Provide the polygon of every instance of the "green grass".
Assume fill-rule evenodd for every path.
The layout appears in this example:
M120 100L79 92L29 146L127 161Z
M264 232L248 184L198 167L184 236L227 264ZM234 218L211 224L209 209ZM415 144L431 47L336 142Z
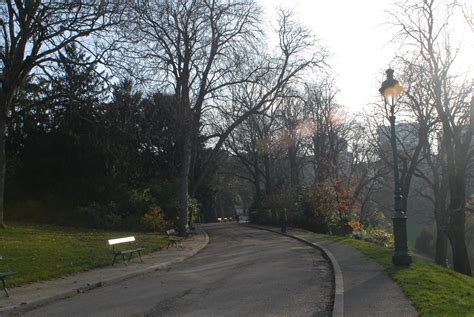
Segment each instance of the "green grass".
M421 316L474 316L474 278L461 274L416 257L413 257L413 263L408 267L397 267L392 264L392 250L375 244L346 237L342 237L323 235L322 236L353 247L359 250L367 257L373 259L384 267L391 277L395 281L401 286L405 294L414 305Z
M8 286L16 286L38 281L56 278L75 272L83 271L102 266L110 265L113 258L111 250L107 242L108 239L117 238L133 235L136 239L137 246L146 247L144 254L162 249L167 243L166 238L157 234L145 233L96 231L92 230L66 228L54 226L24 225L11 225L5 229L0 229L0 254L4 259L0 261L0 271L14 271L19 273L8 280Z

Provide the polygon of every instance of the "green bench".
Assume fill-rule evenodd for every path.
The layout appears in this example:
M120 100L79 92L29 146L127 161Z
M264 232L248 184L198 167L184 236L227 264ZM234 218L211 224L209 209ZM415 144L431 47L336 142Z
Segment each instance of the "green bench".
M114 265L117 257L121 256L125 265L131 260L133 253L137 253L139 257L141 262L143 263L141 256L141 252L145 248L135 246L134 243L136 241L134 236L129 236L131 237L127 237L121 238L108 240L109 245L112 246L112 251L114 255L112 266ZM128 248L124 248L123 245L127 243ZM128 254L128 260L124 257Z
M5 272L0 272L0 278L2 281L2 285L5 293L8 298L9 296L8 289L7 289L5 280L9 277L14 275L18 273L15 272L7 271ZM2 258L4 257L0 256L0 260L4 259Z
M182 241L185 239L182 237L178 236L175 230L173 229L171 229L166 231L168 239L168 244L167 249L169 249L169 247L175 245L177 248L179 244L179 247L183 248L182 243Z

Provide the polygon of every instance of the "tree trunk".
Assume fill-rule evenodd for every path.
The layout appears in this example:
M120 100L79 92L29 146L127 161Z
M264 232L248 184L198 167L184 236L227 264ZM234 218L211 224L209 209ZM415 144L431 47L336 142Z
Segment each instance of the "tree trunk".
M262 193L261 190L260 172L259 168L258 157L256 153L253 162L254 167L255 183L255 190L254 203L253 205L256 210L259 210L261 206Z
M436 223L436 233L435 258L435 262L439 265L447 267L447 250L448 246L447 225L448 211L446 207L447 196L448 192L447 184L442 181L446 179L446 169L442 167L441 180L438 176L434 178L435 188L434 192L435 196L434 198L435 202L434 214Z
M199 145L200 125L200 115L194 113L193 118L193 123L192 125L193 129L191 139L191 157L189 175L189 179L190 183L189 186L191 195L193 198L197 190L197 179L198 181L200 172L199 167L196 167L199 159L198 154Z
M178 143L178 147L180 155L179 179L178 196L178 202L179 208L178 215L179 221L178 226L178 230L181 236L186 236L186 227L188 223L188 215L189 177L192 152L192 132L193 132L191 112L189 97L189 87L187 86L188 76L183 75L183 82L187 84L182 85L182 91L180 92L177 113L179 120L179 129L180 133Z
M264 153L264 159L265 179L265 192L268 196L269 195L272 193L272 184L271 175L270 156L268 153Z
M181 164L179 172L179 191L178 195L179 207L179 228L180 235L186 235L186 226L188 223L188 200L189 178L189 173L191 158L191 138L190 129L185 129L182 133L181 150Z
M296 148L293 144L288 149L288 154L290 169L290 185L293 189L294 188L298 187L299 183L299 173L297 163L297 153Z
M5 228L4 221L4 203L5 183L6 161L5 143L6 139L6 120L4 112L0 113L0 228Z
M465 231L464 226L465 222L464 215L464 210L451 210L450 214L451 218L449 231L448 234L451 243L453 255L453 267L455 271L463 274L471 276L472 275L465 239Z
M438 223L438 220L436 223L436 235L435 256L435 261L438 265L446 267L447 265L447 255L448 239L446 235L442 224Z
M448 169L450 176L450 194L449 217L447 234L451 244L453 255L453 267L455 271L469 276L472 274L465 240L465 174L464 168L462 171L454 172L454 168L452 167Z
M470 266L468 254L465 241L465 215L466 193L466 163L467 153L462 153L462 146L471 143L461 144L458 139L446 137L442 142L446 157L446 170L449 187L449 198L447 229L446 231L451 245L453 256L453 266L454 270L460 273L468 275L472 274ZM452 131L445 128L444 130L452 133Z
M222 221L223 221L224 217L224 210L222 196L221 192L219 191L217 194L218 203L219 207L218 206L219 210L219 214Z

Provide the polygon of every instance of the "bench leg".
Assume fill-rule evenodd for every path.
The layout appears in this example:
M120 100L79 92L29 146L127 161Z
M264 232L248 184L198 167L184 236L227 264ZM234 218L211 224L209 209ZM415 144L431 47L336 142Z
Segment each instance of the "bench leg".
M115 254L113 259L112 266L114 266L116 260L117 254Z
M2 279L2 282L3 288L7 297L9 297L9 294L7 288L6 289L5 279Z
M123 253L122 256L124 265L127 265L126 261L125 256Z
M141 256L141 251L138 251L138 253L141 263L144 263Z

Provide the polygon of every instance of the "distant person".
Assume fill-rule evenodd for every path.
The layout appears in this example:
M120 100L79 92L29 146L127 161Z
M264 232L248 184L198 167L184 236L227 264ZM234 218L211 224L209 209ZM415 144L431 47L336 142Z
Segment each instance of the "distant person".
M284 209L283 212L281 222L281 232L283 233L287 233L287 218L286 209Z
M239 223L240 219L240 217L237 213L235 217L235 218L238 223Z

